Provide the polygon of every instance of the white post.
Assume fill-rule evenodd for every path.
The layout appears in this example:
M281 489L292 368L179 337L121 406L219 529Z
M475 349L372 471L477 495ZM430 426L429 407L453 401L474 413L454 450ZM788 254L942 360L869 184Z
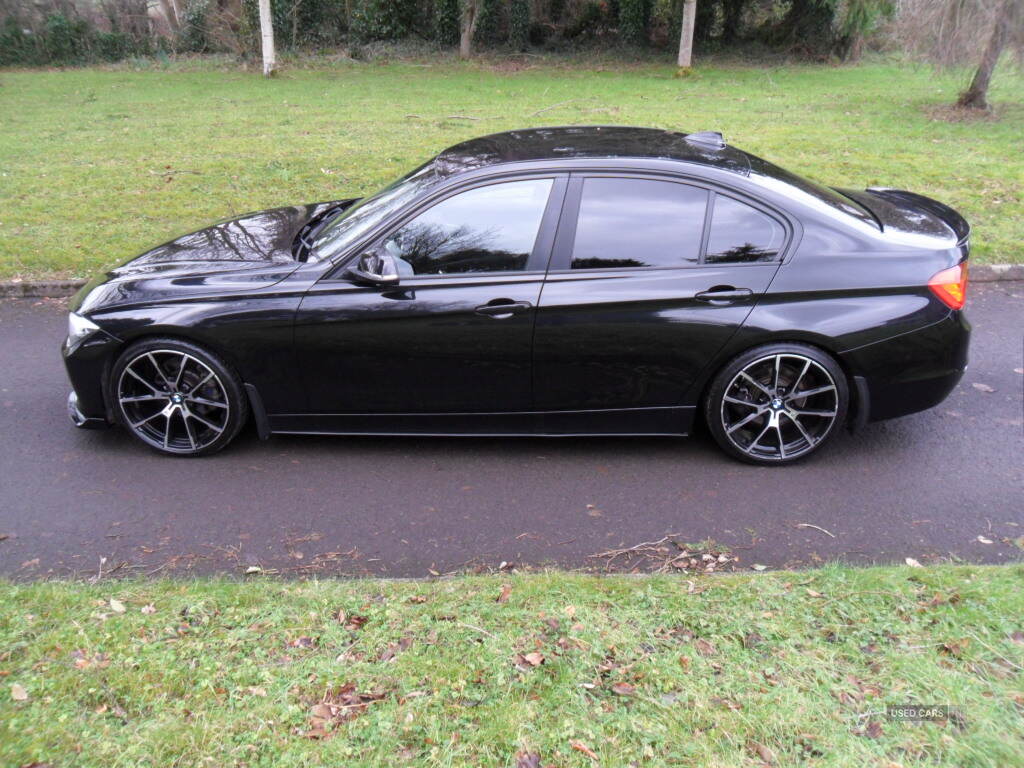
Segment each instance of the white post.
M684 0L679 49L677 64L679 68L690 68L692 61L692 54L696 8L696 0Z
M260 0L258 4L262 44L263 74L268 77L273 74L276 63L273 28L270 6L270 0Z

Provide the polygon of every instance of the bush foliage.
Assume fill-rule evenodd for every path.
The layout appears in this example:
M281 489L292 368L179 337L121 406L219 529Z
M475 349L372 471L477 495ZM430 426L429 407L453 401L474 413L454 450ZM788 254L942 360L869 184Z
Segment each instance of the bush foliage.
M177 0L179 17L167 22L161 15L174 4L158 3L148 10L146 0L39 0L31 5L12 0L0 0L0 65L67 65L120 59L164 49L173 52L229 52L243 57L259 55L258 0ZM672 48L677 44L682 0L480 0L475 44L519 52L532 46L553 49L604 41L636 47ZM695 36L705 49L755 40L787 52L814 57L856 58L866 36L894 12L897 0L779 0L770 4L753 0L699 0ZM415 37L432 38L443 47L458 45L463 0L270 0L276 43L281 50L305 50Z

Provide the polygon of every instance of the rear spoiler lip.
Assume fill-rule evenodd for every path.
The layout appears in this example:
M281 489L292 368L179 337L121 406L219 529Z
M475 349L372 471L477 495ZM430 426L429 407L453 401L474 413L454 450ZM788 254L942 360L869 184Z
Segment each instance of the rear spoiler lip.
M968 241L971 231L970 225L962 215L952 208L931 198L905 190L881 187L868 187L866 191L883 199L887 198L911 204L941 219L955 234L957 238L957 246L963 245Z

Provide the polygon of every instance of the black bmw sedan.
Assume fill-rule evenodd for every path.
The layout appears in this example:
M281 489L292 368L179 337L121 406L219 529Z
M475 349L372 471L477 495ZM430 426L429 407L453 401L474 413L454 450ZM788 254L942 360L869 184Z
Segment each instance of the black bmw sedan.
M825 188L724 143L720 134L617 127L535 128L492 135L451 147L371 197L277 208L228 220L157 247L92 281L73 298L63 355L73 387L67 408L80 427L120 424L145 445L174 456L209 454L224 448L251 418L258 434L619 435L686 435L702 420L724 451L744 461L778 465L806 457L852 426L931 408L949 395L965 369L970 328L964 316L969 226L955 210L924 196L895 189L854 190Z

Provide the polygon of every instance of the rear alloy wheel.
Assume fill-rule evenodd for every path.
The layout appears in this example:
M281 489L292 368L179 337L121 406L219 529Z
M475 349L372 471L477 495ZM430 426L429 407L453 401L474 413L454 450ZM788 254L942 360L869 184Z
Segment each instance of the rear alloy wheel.
M781 343L759 347L741 355L728 364L714 380L705 405L707 423L716 440L725 451L742 460L760 464L784 464L797 460L817 450L838 431L837 426L844 422L849 402L848 388L844 374L832 358L816 348L800 344Z
M247 418L248 405L238 379L219 358L195 345L174 339L154 339L130 346L121 357L112 372L112 398L120 421L141 441L163 453L188 456L209 454L218 451L234 438Z

